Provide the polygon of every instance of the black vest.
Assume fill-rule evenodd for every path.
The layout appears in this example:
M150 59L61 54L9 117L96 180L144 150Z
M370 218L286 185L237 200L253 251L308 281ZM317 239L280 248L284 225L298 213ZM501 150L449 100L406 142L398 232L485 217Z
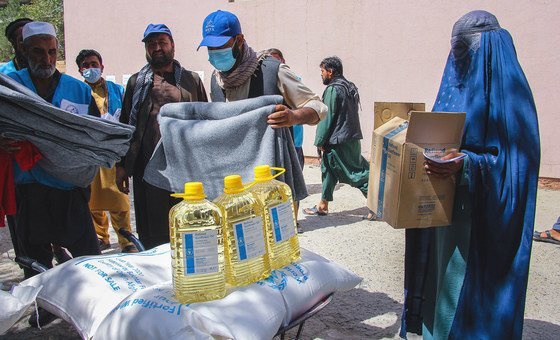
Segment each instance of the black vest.
M327 85L334 87L337 95L336 106L335 110L336 115L333 119L334 125L330 127L331 131L328 143L331 144L341 144L353 139L363 139L358 112L359 111L360 101L357 87L354 84L343 77L336 77Z
M247 98L254 98L265 95L282 95L277 85L278 81L278 72L280 64L280 61L270 56L268 56L260 62L259 65L250 79L250 86L248 96ZM225 91L217 83L215 74L213 74L211 78L211 98L213 102L226 102ZM290 134L293 140L293 127L289 127Z
M278 60L272 57L267 57L259 63L259 65L250 79L250 85L248 98L255 98L264 95L281 95L277 85L278 79L278 71L280 63ZM215 75L214 73L211 78L211 97L213 102L226 102L225 91L217 83Z

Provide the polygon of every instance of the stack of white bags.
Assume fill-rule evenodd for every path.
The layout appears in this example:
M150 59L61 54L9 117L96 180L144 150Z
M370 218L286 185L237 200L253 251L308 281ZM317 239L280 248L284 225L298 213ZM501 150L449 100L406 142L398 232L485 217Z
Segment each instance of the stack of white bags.
M361 278L337 264L302 248L302 260L278 270L274 270L269 278L244 287L236 287L223 299L201 303L181 304L175 300L171 280L170 249L168 244L138 254L116 254L76 258L23 282L10 294L0 295L0 301L3 308L0 312L0 335L16 322L36 298L37 304L72 324L84 339L159 339L170 338L209 339L263 339L272 338L281 326L287 324L333 292L350 290L360 282Z

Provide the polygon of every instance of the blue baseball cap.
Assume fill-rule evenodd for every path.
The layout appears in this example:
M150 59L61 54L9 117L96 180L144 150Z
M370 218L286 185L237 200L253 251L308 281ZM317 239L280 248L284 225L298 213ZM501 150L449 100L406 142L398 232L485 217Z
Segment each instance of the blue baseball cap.
M143 36L142 42L145 42L149 35L154 34L158 34L163 33L169 35L172 39L172 34L169 28L164 24L149 24L146 29L144 33L144 38Z
M203 22L202 31L203 38L197 49L202 46L213 47L218 47L222 46L233 37L242 33L240 23L237 17L232 13L219 10L208 15Z

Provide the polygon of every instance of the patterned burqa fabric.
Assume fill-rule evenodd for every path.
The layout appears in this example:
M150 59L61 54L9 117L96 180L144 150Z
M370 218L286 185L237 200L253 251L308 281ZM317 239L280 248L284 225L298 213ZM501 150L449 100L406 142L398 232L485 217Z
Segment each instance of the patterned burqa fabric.
M537 185L540 157L540 145L536 109L530 88L518 60L511 36L506 30L500 28L496 18L488 12L474 11L463 16L454 26L451 43L451 49L433 111L467 112L461 151L467 154L463 169L457 176L457 186L452 226L407 230L405 269L405 305L402 320L401 336L405 338L407 332L422 333L425 339L520 339L522 334L524 310L535 213Z

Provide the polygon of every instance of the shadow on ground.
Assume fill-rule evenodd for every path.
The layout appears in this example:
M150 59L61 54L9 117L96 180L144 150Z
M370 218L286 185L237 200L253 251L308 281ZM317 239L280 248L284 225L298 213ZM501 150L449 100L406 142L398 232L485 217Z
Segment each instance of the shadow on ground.
M344 292L336 293L331 303L320 312L312 318L307 320L303 330L302 339L370 339L393 338L398 334L400 327L400 315L402 308L401 304L384 293L380 292L370 292L360 288ZM297 332L297 327L286 333L288 339L294 339ZM320 329L319 333L311 331Z
M329 227L341 227L358 222L364 221L363 217L367 215L369 210L366 206L351 210L336 212L332 212L325 216L310 216L306 215L301 212L298 218L300 224L302 228L303 232L326 228Z
M524 322L523 339L546 340L555 340L560 338L560 325L559 325L544 321L531 319L525 319Z
M41 329L32 328L27 325L27 319L32 314L28 311L23 319L22 319L15 325L11 329L7 334L0 336L0 340L41 340L52 339L77 340L81 339L78 333L72 325L61 319L56 320Z
M307 189L309 195L318 194L320 194L322 191L322 184L320 183L318 184L308 184L306 185ZM340 183L336 185L334 191L336 193L336 191L342 188L345 184L342 184ZM334 198L336 201L336 194L333 194Z

